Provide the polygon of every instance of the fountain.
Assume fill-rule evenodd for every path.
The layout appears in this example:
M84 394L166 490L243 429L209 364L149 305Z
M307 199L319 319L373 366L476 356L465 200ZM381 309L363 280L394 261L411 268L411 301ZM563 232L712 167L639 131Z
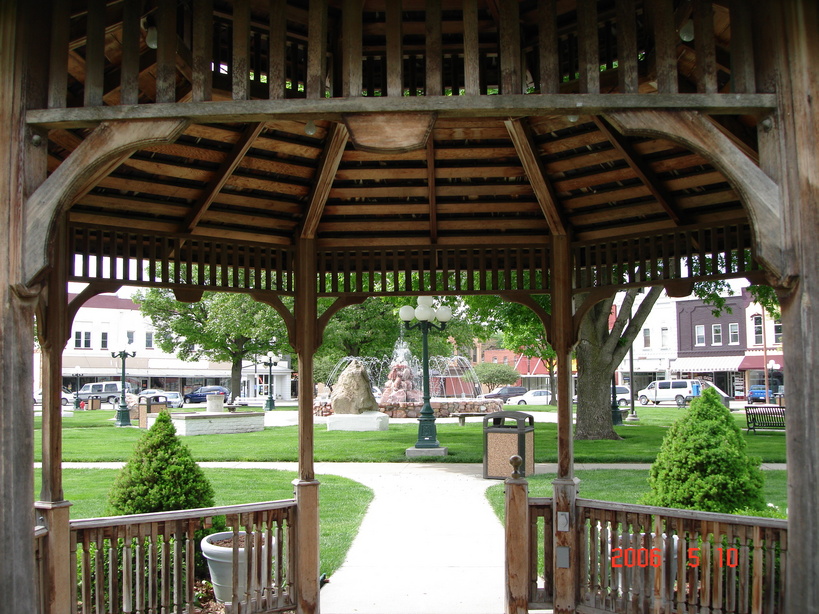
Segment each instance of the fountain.
M417 418L423 402L420 360L412 355L404 338L398 338L392 356L374 357L346 357L340 360L328 378L328 385L333 386L340 375L352 361L357 360L366 367L372 385L383 387L378 403L381 411L395 418ZM431 401L436 417L445 417L458 412L492 412L502 409L499 403L489 400L475 398L480 394L480 383L470 362L465 356L430 356L430 385ZM327 404L319 402L316 411L316 415L329 415L332 411Z

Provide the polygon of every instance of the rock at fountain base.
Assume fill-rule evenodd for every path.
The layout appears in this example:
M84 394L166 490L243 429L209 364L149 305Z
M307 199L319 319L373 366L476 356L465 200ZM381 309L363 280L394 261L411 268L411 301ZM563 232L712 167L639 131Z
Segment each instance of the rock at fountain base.
M327 423L327 430L346 431L384 431L388 430L389 422L389 416L379 411L365 411L359 414L336 414L328 416Z
M406 455L408 458L429 456L447 456L448 452L448 447L426 448L421 448L411 447L406 449Z

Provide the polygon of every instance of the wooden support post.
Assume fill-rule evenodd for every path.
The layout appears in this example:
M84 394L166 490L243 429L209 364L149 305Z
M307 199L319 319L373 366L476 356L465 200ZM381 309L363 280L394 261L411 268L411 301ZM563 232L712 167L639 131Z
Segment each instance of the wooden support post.
M554 610L555 614L574 612L577 589L577 530L575 501L578 481L573 477L573 432L571 398L571 350L575 342L572 320L571 255L569 238L565 235L554 235L552 243L553 275L552 315L550 341L557 354L558 457L558 476L554 483L553 515L554 539Z
M315 479L314 467L313 410L313 355L319 344L317 318L316 277L316 259L315 240L302 238L297 244L295 315L295 346L299 359L299 478L296 482L297 517L296 540L298 553L296 564L296 594L297 612L308 614L319 612L319 550L318 483Z
M513 475L505 480L505 567L506 587L505 614L524 614L528 613L529 569L530 549L529 526L528 481L518 473L521 459L515 456L512 461L517 460L517 466Z
M295 582L297 614L312 614L320 612L319 600L319 482L315 480L294 480L297 508L296 537L297 552Z
M71 610L71 571L69 510L71 503L64 500L62 481L62 353L68 339L70 327L67 294L67 284L66 225L62 219L56 226L47 286L37 312L38 326L42 356L41 370L43 395L42 404L42 481L40 499L35 505L48 531L45 561L48 590L43 593L46 614L69 614Z
M44 592L42 598L45 608L42 614L71 614L73 610L72 605L74 601L71 592L71 576L70 511L71 503L67 501L38 501L34 504L38 514L37 524L47 526L45 566L43 577L47 579L43 586Z
M41 612L36 586L37 571L34 554L34 495L33 443L34 423L32 407L33 376L34 310L38 293L23 286L22 257L24 243L30 239L24 232L23 204L33 188L46 177L47 150L44 133L36 133L25 125L26 108L44 107L47 102L49 40L42 4L11 0L4 0L0 14L0 106L4 113L4 121L0 122L0 231L0 378L0 498L0 535L6 556L0 557L0 585L3 589L4 611ZM46 234L47 226L38 230Z
M765 86L775 84L780 102L778 113L760 126L760 166L778 181L785 194L782 200L785 220L782 249L787 256L782 277L772 280L780 296L783 326L784 369L787 374L788 398L787 423L787 460L790 468L788 483L788 557L785 604L787 612L813 612L819 602L819 504L819 448L815 445L819 432L819 416L815 404L815 393L819 386L819 253L816 249L816 230L819 226L819 156L816 145L819 123L815 108L819 95L819 85L814 74L819 55L819 8L814 0L795 0L791 2L773 2L754 9L755 31L764 35L765 46L757 50L761 68L757 81ZM766 249L776 239L763 230L757 234Z

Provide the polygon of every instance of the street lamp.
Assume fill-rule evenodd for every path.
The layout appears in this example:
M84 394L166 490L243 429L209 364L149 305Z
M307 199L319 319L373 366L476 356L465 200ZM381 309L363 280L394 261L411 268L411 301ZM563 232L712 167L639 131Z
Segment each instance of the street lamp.
M80 372L80 366L76 365L73 370L75 378L74 406L74 410L77 411L80 409L79 391L80 387L80 378L82 374Z
M770 359L767 364L767 369L765 373L766 404L771 404L770 394L771 388L771 381L774 371L778 371L781 367L774 359Z
M429 329L444 330L452 315L451 309L447 306L441 306L437 310L432 309L433 297L423 296L417 299L417 308L410 305L403 306L399 311L399 318L404 321L407 330L419 328L422 334L423 397L424 403L419 418L418 439L414 448L439 448L434 413L430 403L428 335ZM418 321L414 324L409 323L414 319ZM438 324L434 323L437 318Z
M121 374L121 393L120 404L117 410L115 421L115 425L119 427L126 427L131 426L130 416L126 400L126 391L125 366L127 357L135 357L136 352L129 353L126 349L118 352L111 352L112 358L120 358L122 367Z
M264 411L271 411L275 409L275 400L273 394L273 390L272 367L277 365L277 364L280 359L272 350L267 353L268 360L262 363L263 365L268 367L269 372L268 383L268 397L265 404Z

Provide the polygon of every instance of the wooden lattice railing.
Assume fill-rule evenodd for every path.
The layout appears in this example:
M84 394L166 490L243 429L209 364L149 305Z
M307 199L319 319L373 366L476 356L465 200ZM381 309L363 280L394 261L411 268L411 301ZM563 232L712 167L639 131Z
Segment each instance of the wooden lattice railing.
M553 590L553 576L551 567L553 559L553 511L551 498L529 498L530 541L529 554L530 563L529 568L529 607L533 609L544 609L551 607Z
M195 558L198 541L205 533L199 530L209 527L215 517L224 516L233 533L246 532L244 551L247 577L239 579L239 545L234 546L232 600L233 607L227 610L237 613L272 612L292 609L295 560L294 528L296 504L294 500L270 502L169 512L77 520L71 522L72 569L77 571L73 583L77 600L76 612L84 614L187 612L194 604ZM246 589L243 593L239 590L243 583Z
M726 614L783 614L787 611L784 603L787 560L787 521L781 520L662 508L577 499L579 582L579 606L589 612L641 612L663 613L705 611Z
M213 2L180 3L164 0L145 13L138 2L90 2L58 3L52 15L52 70L48 86L48 108L224 100L365 97L414 98L488 94L639 93L640 76L653 69L659 94L678 93L678 58L684 54L688 64L697 56L696 92L708 94L732 94L723 98L733 101L736 94L756 93L752 3L736 2L717 6L716 20L712 3L693 3L694 42L683 44L677 32L689 15L669 2L652 2L648 11L641 2L582 0L573 11L554 2L464 2L461 11L433 2L412 10L390 2L382 9L347 2L341 12L331 9L326 0L312 0L297 7L281 0L253 5L246 0L221 3L215 12ZM147 73L155 74L155 87L140 87ZM730 25L731 39L724 40Z

